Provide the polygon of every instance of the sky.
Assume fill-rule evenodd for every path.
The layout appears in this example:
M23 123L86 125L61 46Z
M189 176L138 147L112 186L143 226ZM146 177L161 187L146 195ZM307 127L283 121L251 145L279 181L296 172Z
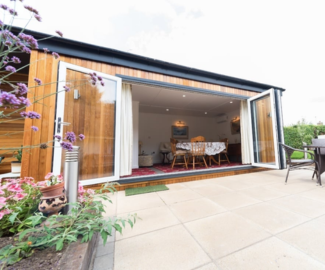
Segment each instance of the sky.
M55 34L56 29L62 31L65 38L71 39L128 52L164 61L230 76L272 85L286 89L282 98L284 124L288 126L304 119L309 123L325 122L325 94L323 81L325 60L325 31L324 0L301 1L297 0L233 0L150 0L121 0L117 1L101 0L84 1L70 0L24 0L23 4L31 6L38 10L43 22L31 21L26 28L44 33ZM24 26L30 15L18 7L22 4L17 1L19 16L14 25ZM1 3L9 5L15 3L8 0L2 0Z

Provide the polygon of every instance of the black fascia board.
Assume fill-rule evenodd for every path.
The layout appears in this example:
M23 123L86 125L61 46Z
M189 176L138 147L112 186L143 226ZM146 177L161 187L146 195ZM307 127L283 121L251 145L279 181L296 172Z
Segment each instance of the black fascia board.
M263 92L271 88L276 88L281 91L285 91L285 89L274 86L228 76L206 71L184 66L158 60L113 49L103 47L78 41L57 37L53 37L46 39L49 35L25 29L24 33L34 36L37 39L45 39L39 41L40 52L44 47L61 54L78 58L106 63L158 73L193 80L250 91L259 92ZM19 33L22 29L17 27L12 27L11 31L14 33Z
M116 74L115 76L120 78L125 81L132 83L136 83L145 84L153 86L157 86L167 88L177 89L187 91L208 94L233 98L244 100L250 98L249 96L239 95L225 92L210 90L199 88L187 86L176 84L152 80L139 78L137 77L133 77L124 75Z

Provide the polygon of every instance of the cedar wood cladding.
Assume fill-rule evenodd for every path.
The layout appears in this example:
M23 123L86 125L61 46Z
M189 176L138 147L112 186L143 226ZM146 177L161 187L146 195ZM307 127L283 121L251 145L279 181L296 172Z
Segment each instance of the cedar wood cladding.
M228 93L250 97L259 93L255 92L207 83L145 71L126 67L80 59L62 55L60 55L60 61L62 61L100 72L115 76L117 74L139 78L187 86L204 89L212 91ZM56 96L54 95L46 98L39 103L34 104L27 109L40 113L43 117L39 120L35 120L27 119L25 123L25 131L23 141L23 145L37 145L41 143L53 140L55 111L56 101ZM34 78L37 77L43 82L42 86L32 89L28 96L32 100L37 97L49 95L56 92L56 83L49 83L57 81L58 69L58 61L51 56L47 58L43 52L36 51L32 51L30 61L31 63L29 72L28 87L35 86ZM36 181L42 181L47 173L51 171L52 163L52 156L53 148L41 149L38 147L23 155L22 162L22 168L21 177L28 176L34 177ZM40 132L31 132L31 125L35 125L40 128Z

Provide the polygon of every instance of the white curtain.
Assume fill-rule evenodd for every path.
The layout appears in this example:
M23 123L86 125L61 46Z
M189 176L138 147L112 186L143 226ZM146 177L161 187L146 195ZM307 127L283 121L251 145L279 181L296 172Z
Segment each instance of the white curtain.
M250 130L249 121L250 121L248 111L248 107L247 100L242 100L240 106L240 120L241 140L242 160L243 165L244 164L249 164L252 162L251 155L251 145L250 134L251 134Z
M132 103L132 92L130 84L122 83L121 100L121 140L120 163L120 176L129 175L132 173L132 162L133 140L133 126Z

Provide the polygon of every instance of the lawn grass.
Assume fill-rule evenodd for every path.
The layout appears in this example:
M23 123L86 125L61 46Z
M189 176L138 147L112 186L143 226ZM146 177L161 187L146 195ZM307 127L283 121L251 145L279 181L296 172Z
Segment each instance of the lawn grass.
M296 151L295 150L291 156L291 159L304 159L304 153L302 152ZM308 153L308 159L311 159L311 157ZM309 151L312 153L313 153L313 151Z

